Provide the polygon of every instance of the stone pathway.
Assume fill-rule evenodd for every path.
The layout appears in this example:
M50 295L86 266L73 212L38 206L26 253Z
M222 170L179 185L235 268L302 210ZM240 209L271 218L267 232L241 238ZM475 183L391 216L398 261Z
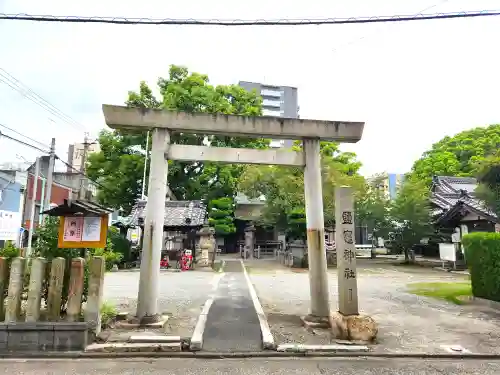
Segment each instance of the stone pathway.
M249 292L247 283L244 275L242 266L240 260L228 260L224 269L225 274L219 283L214 301L209 311L205 328L203 348L204 351L221 352L234 352L257 351L262 350L262 341L259 321Z

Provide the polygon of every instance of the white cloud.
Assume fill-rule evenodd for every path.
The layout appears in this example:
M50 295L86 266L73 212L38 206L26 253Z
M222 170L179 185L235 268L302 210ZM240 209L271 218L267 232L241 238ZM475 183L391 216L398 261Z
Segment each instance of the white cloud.
M104 126L100 108L102 103L123 104L128 90L136 88L142 79L154 84L158 76L166 75L169 64L184 64L192 70L208 74L213 83L237 83L240 79L298 86L301 117L308 118L366 121L364 139L358 144L343 147L358 152L367 174L380 171L403 172L409 169L413 161L435 141L470 127L500 122L500 109L494 101L496 88L500 86L500 72L497 67L499 52L495 47L500 28L497 17L463 20L427 21L408 23L367 25L283 27L250 27L246 28L173 26L134 26L36 23L5 21L0 24L1 43L0 65L60 109L87 127L94 135ZM428 1L313 0L302 2L256 0L248 4L222 0L209 2L200 0L123 2L90 0L82 3L58 0L34 1L2 0L0 4L0 12L62 15L191 18L305 18L404 14L411 14L434 4ZM60 155L65 152L68 142L81 141L83 133L62 123L56 124L48 120L55 117L0 83L0 122L48 144L55 135ZM429 12L446 12L460 10L494 9L498 2L491 0L455 0L446 2L435 0L436 7ZM0 161L13 160L20 150L18 146L1 139ZM33 158L35 154L26 148L25 157Z

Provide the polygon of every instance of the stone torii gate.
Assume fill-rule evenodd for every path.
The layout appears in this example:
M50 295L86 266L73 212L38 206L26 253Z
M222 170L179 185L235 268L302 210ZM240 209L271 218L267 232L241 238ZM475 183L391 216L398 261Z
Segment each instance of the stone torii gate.
M102 105L106 124L115 129L152 130L152 146L147 208L140 274L137 315L143 324L157 321L159 317L158 305L160 264L162 244L164 212L167 183L168 160L221 162L225 163L268 164L304 167L304 175L310 290L310 313L305 319L311 322L327 321L330 314L327 268L324 234L324 223L320 159L320 140L350 143L355 143L361 139L365 122L326 121L270 117L250 117L230 115L197 113L193 114L152 109L132 108L122 106ZM216 147L179 145L170 143L170 134L176 132L279 139L303 140L303 152L284 150L262 150L239 148L220 148Z

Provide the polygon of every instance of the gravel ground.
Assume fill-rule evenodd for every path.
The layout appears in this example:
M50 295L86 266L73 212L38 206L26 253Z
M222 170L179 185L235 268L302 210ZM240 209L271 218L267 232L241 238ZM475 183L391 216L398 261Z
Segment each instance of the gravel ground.
M361 313L370 315L379 323L379 335L377 344L373 346L373 350L388 352L418 352L441 353L446 350L443 346L461 346L470 352L487 353L500 353L500 313L483 307L473 306L458 306L445 301L412 295L406 292L407 284L417 282L431 282L464 280L465 276L425 268L396 266L378 260L362 260L358 266L358 280L359 300ZM268 318L271 329L278 343L292 343L323 344L333 342L328 331L322 330L307 331L300 325L300 316L308 314L309 304L309 286L308 273L293 271L280 267L274 271L268 262L262 261L262 265L254 261L249 268L250 276ZM335 270L329 270L329 281L332 309L337 310L337 276Z
M217 274L209 271L171 272L166 271L160 273L160 294L159 307L160 311L171 316L165 329L165 333L171 335L178 335L182 337L191 337L199 315L212 290L212 282ZM119 311L126 311L134 314L136 309L139 280L139 271L124 271L106 274L104 289L104 300L114 304Z

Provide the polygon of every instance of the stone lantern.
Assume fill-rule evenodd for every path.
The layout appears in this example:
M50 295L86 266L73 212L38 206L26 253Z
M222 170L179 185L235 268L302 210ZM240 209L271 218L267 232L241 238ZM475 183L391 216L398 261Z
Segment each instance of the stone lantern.
M244 258L247 259L248 257L251 259L255 258L254 257L255 239L255 227L251 222L245 229L245 250L244 248L245 253Z
M206 267L210 265L212 258L213 260L215 250L214 229L205 224L201 230L197 234L199 237L199 247L201 252L200 257L198 260L197 265L201 267Z

